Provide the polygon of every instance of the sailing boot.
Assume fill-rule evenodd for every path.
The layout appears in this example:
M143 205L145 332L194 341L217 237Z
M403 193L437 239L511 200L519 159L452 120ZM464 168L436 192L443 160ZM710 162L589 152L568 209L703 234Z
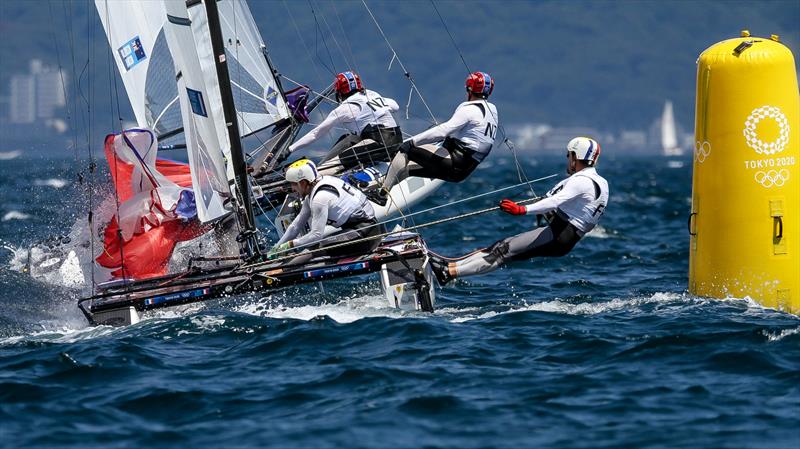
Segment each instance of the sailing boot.
M441 258L432 254L430 256L430 262L432 270L440 286L444 286L454 278L450 273L448 267L448 262Z

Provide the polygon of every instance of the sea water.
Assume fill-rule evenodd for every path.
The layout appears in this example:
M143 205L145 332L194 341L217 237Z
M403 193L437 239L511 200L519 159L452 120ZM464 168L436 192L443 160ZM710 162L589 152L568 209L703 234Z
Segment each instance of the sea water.
M686 293L689 245L686 224L690 208L691 159L677 165L665 159L616 157L610 149L598 169L610 182L611 198L600 226L587 235L567 257L520 262L486 275L458 280L438 290L435 314L401 312L387 307L375 276L292 288L267 295L254 294L147 315L141 323L125 328L89 327L75 306L80 291L65 287L56 273L43 283L18 270L20 249L86 225L88 199L77 182L75 161L24 155L0 162L0 318L0 447L44 447L105 448L154 447L315 448L319 447L590 448L800 448L800 318L762 307L748 298L706 299ZM495 212L423 230L431 249L448 256L460 255L532 227L532 219ZM416 209L440 205L520 182L514 161L502 147L465 182L446 185ZM522 199L547 191L556 178L532 186L484 197L411 218L411 225L491 206L504 197ZM521 171L530 179L564 171L564 159L520 154Z

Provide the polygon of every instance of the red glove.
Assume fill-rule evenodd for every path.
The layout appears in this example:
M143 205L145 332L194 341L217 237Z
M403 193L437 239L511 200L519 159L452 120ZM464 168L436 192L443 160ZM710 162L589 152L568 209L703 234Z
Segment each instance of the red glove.
M507 199L503 199L499 204L500 209L508 214L515 215L525 215L527 212L525 206L520 205L511 200Z

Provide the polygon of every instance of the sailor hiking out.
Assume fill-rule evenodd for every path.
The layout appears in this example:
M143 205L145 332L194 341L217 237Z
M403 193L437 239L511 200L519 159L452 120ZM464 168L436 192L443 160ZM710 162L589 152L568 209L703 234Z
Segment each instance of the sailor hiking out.
M382 205L386 205L388 193L393 186L409 176L414 176L439 179L450 182L460 182L467 178L491 151L495 140L498 124L498 114L495 105L487 101L494 88L494 79L486 72L473 72L466 80L467 101L460 104L449 120L414 136L400 145L397 155L393 159L383 183L383 189L370 195L371 200ZM440 146L424 145L438 142Z
M268 253L268 258L272 259L283 255L295 247L306 254L299 257L304 261L311 258L311 250L380 235L384 228L377 224L372 206L363 193L339 178L319 174L314 163L306 159L301 159L291 164L286 171L285 178L292 188L302 199L301 209L278 242ZM376 238L321 251L315 251L314 255L325 255L335 257L347 255L368 253L377 247L380 240ZM324 238L325 225L341 228L341 232ZM301 231L307 227L309 231L301 236ZM302 262L296 258L291 263Z
M337 128L346 130L347 134L342 135L330 151L323 159L320 169L321 173L331 175L359 165L371 166L378 162L391 160L402 140L401 131L391 113L398 111L399 107L395 100L384 97L378 93L364 88L360 77L355 72L345 71L337 75L334 84L337 100L340 104L317 126L289 147L290 153L306 147L320 139L333 129Z
M600 146L595 140L585 137L576 137L567 144L567 172L570 176L560 182L548 192L545 198L527 206L520 205L508 199L501 200L500 209L511 215L543 215L549 223L545 226L497 241L492 245L457 259L448 259L432 255L432 268L441 286L454 278L491 272L508 262L540 257L559 257L568 254L579 240L596 226L604 212L608 201L609 191L607 181L597 173L595 166L600 154Z

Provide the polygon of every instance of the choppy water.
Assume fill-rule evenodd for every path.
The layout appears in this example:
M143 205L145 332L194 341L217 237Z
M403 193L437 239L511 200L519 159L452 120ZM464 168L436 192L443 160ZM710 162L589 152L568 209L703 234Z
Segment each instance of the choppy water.
M483 276L461 280L439 292L436 314L402 313L385 307L376 280L297 288L267 297L253 295L157 315L129 328L88 328L75 307L76 292L36 282L9 268L12 253L1 250L0 288L0 447L367 447L740 448L800 448L800 318L764 308L747 299L709 300L686 294L688 247L686 224L690 193L690 162L670 165L667 160L606 158L598 169L611 181L611 201L601 226L564 258L529 261ZM45 238L85 217L85 201L74 197L74 172L69 161L37 159L25 155L0 162L0 244L17 248ZM497 213L425 231L430 247L446 255L457 255L526 229L530 220ZM421 207L440 204L517 182L511 158L494 157L466 183L447 186ZM525 158L523 163L530 178L563 171L563 160ZM437 211L431 219L489 206L501 197L491 197ZM552 182L548 181L536 190L541 194Z

